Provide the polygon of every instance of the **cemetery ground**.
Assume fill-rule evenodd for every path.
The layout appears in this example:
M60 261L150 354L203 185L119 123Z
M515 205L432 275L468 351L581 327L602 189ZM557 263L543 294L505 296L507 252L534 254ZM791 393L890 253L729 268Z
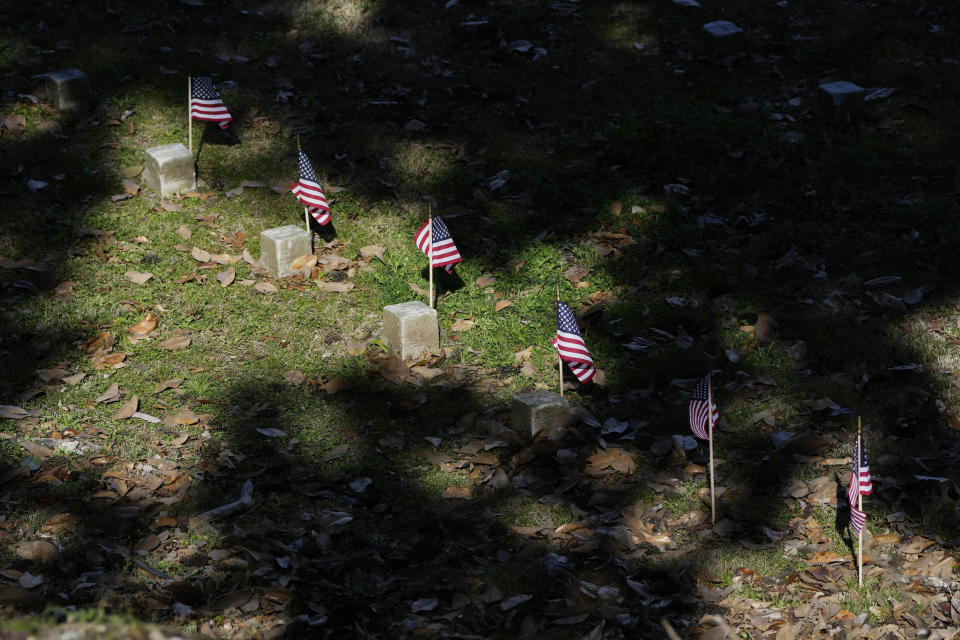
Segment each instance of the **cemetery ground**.
M3 637L577 638L746 638L950 638L960 626L957 574L960 342L956 256L958 10L950 4L729 0L720 3L423 1L84 3L4 3L0 37L0 412L0 627ZM426 216L430 195L465 259L449 276L437 270L442 352L417 364L397 361L382 342L382 306L425 298L427 270L412 236ZM535 439L510 427L512 394L557 387L554 301L558 284L601 371L598 382L565 391L575 411L568 429ZM187 140L186 83L188 73L211 75L235 120L229 134L194 123L198 190L162 200L140 184L145 148ZM261 230L303 222L303 209L291 195L298 134L330 201L333 223L317 230L316 252L292 278L272 279L257 263ZM836 499L845 493L857 416L862 416L874 488L865 503L864 582L857 584L854 547ZM705 443L693 444L687 421L688 391L710 370L722 419L715 434L718 522L710 523ZM44 98L36 75L74 66L90 77L90 108L58 113ZM816 109L818 83L845 79L868 89L865 114L854 123L836 123ZM723 59L711 56L700 26L726 19L745 29L747 48Z

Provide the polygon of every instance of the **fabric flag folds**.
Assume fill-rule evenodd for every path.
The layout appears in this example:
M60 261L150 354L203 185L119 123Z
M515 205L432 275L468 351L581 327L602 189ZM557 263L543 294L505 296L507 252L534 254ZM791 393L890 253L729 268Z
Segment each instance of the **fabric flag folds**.
M696 386L690 396L689 415L689 419L691 430L697 437L705 440L709 439L708 429L709 425L708 406L708 377L704 377ZM719 413L716 403L712 403L710 409L713 415L713 424L715 425L719 419Z
M315 172L309 160L304 152L298 149L299 180L291 189L295 196L306 206L309 213L320 225L326 225L330 220L330 208L320 186Z
M233 119L214 86L212 80L209 76L191 76L191 87L190 114L192 118L196 120L217 122L220 128L226 130Z
M441 266L450 274L453 269L454 265L463 260L442 218L435 216L432 220L432 231L433 253L431 267ZM420 227L415 237L416 246L426 255L430 256L431 237L430 239L428 229L431 225L430 219Z
M860 511L855 505L850 505L851 523L856 534L859 534L866 520L866 514L864 511Z
M853 450L851 475L847 494L850 507L851 519L855 532L859 535L866 518L866 514L858 509L858 497L862 495L870 495L872 491L872 483L866 451L862 441L862 437L858 434Z
M570 369L580 383L586 383L595 375L596 369L591 358L577 325L576 320L569 306L558 299L557 304L557 333L552 343L557 349L561 359L567 362Z

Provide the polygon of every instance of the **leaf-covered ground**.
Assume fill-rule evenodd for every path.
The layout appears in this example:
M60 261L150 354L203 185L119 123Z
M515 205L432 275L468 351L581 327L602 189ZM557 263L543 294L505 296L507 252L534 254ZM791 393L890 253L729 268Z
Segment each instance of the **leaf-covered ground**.
M947 3L865 2L552 2L340 0L260 3L194 0L158 4L4 2L0 36L0 628L4 637L441 638L953 638L960 629L960 582L955 574L960 367L956 258L958 8ZM425 297L428 271L412 240L431 202L465 257L450 276L437 271L441 351L420 362L400 362L383 344L382 306ZM557 289L574 311L600 374L581 388L566 371L572 423L533 439L512 427L511 398L516 392L557 389L554 301ZM187 139L186 77L210 74L235 118L229 133L195 122L198 189L161 199L142 180L145 149ZM294 277L274 279L259 264L261 231L304 219L292 194L298 138L331 202L334 221L316 231L316 253L298 258ZM865 500L863 585L859 586L845 498L858 415L862 416L875 492ZM688 394L709 370L722 417L715 437L717 518L711 523L706 444L692 439L687 421ZM39 73L77 66L90 77L90 108L61 114L47 101ZM839 124L817 107L820 82L854 81L869 94L862 119ZM700 27L713 20L733 20L747 35L743 52L714 57Z

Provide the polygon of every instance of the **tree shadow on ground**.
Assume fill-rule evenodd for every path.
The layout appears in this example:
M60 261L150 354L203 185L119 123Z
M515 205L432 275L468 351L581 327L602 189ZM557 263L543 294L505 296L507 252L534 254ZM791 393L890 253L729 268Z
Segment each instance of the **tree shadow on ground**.
M274 36L269 43L291 61L283 69L304 91L290 107L277 107L277 118L301 124L312 116L314 141L336 151L313 160L332 179L352 181L375 202L435 192L443 205L468 210L477 232L456 239L464 252L484 256L490 267L508 263L523 247L545 241L573 249L589 229L627 230L641 243L596 266L597 274L634 287L584 324L587 341L600 340L622 373L595 403L636 392L632 400L596 409L650 422L635 442L648 448L657 437L685 431L685 398L670 383L720 367L721 399L744 396L786 403L822 395L871 417L871 445L884 453L926 448L925 472L953 479L953 444L933 447L945 437L936 401L950 373L889 368L924 360L924 350L896 335L906 318L954 303L956 223L942 217L953 197L955 126L944 117L956 107L956 95L929 68L906 72L895 61L917 50L915 41L895 50L868 41L844 70L866 86L893 84L921 98L877 105L877 116L854 128L827 127L808 110L790 111L790 100L812 103L817 78L837 64L830 39L818 45L790 36L795 27L761 16L767 26L752 42L751 55L724 67L697 54L698 27L706 16L674 13L656 6L597 3L590 7L466 6L444 13L432 3L382 3L361 37L307 29L288 43ZM455 406L445 418L456 420L481 406L476 396L452 402L445 391L399 391L356 379L354 391L301 408L288 389L239 384L224 395L214 416L243 476L214 470L195 484L196 497L181 509L188 516L236 495L245 479L254 480L258 509L216 542L268 549L270 557L243 556L261 600L315 621L327 614L324 629L390 634L417 602L439 591L452 608L460 592L471 596L462 624L478 633L501 627L505 638L526 632L523 606L473 594L491 583L507 598L530 593L547 608L567 597L598 620L619 620L602 599L569 593L572 572L594 586L607 576L625 600L615 606L648 623L663 612L626 583L648 581L647 594L675 594L673 614L690 615L700 549L662 555L647 547L630 548L595 508L603 506L612 519L636 501L633 488L577 493L568 501L591 515L594 538L571 568L547 566L545 542L514 538L484 511L485 501L430 503L428 491L402 486L400 453L386 455L376 446L397 427L432 436L421 415L440 400ZM51 136L33 131L20 140L3 137L4 186L37 217L3 222L18 258L55 252L36 296L52 290L68 274L74 227L84 223L83 197L97 203L119 189L101 168L114 134L78 125L56 156L50 156ZM112 47L98 37L82 41L92 79L129 76L120 87L158 92L158 104L176 104L178 93L153 77L153 63L129 53L169 42L163 21L179 29L173 61L184 65L195 46L236 45L234 36L207 43L220 6L188 14L120 7L117 27L133 11L140 20ZM743 418L717 447L730 459L720 469L740 486L720 506L756 540L787 515L779 495L800 463L790 452L770 451L769 428ZM25 327L17 321L23 267L4 283L3 344L11 364L0 374L6 403L30 386L33 374L94 332L93 326ZM125 565L130 546L153 531L121 501L85 524L90 534L67 570ZM254 425L293 432L330 407L362 433L340 435L356 449L331 472L321 461L327 442L313 442L304 462L291 462ZM877 457L878 494L886 508L922 518L915 496L937 492L913 477L910 461ZM232 574L228 581L193 576L167 583L163 602L204 608L246 580ZM771 313L781 325L773 340L743 343L736 364L723 355L746 314ZM831 435L844 450L848 418L802 409L773 426ZM547 452L533 453L546 484L516 488L542 498L584 478ZM648 331L653 322L669 333L682 326L695 348L665 345L638 355L614 351L624 341ZM795 10L824 29L856 19L863 8L820 5ZM273 94L275 73L250 67L219 67L263 95ZM44 12L48 29L29 37L50 50L74 28L64 15ZM662 556L688 566L678 589L648 576ZM297 2L248 29L290 33ZM31 74L56 66L35 53L7 86L20 92ZM871 20L928 25L901 7L882 7ZM726 4L725 15L749 27L756 2ZM65 173L69 176L32 195L22 190L24 180ZM40 18L25 4L12 17L23 35ZM648 483L659 471L681 475L676 459L652 458ZM894 274L903 279L891 289L863 287L870 278ZM697 311L677 311L663 302L667 294L698 303ZM351 513L352 527L322 523L324 511ZM909 148L890 143L891 128L911 126ZM610 37L621 22L645 36L638 49L630 37ZM40 487L40 503L72 499L69 492ZM419 166L411 150L436 152L439 168ZM522 38L549 51L539 59L511 44ZM441 581L466 562L469 569L456 587ZM305 509L302 530L289 525L289 509ZM743 381L774 374L780 389ZM103 551L96 532L114 535L118 546ZM937 296L909 296L932 278ZM317 68L339 81L313 88ZM941 60L953 36L946 36L928 58ZM288 574L292 593L267 595ZM250 412L252 399L287 410ZM757 80L780 76L781 96ZM736 546L703 533L703 547ZM591 24L559 42L573 20ZM388 515L396 528L361 527ZM423 51L388 41L394 30ZM360 476L374 481L361 493L349 487ZM578 426L580 441L596 442L596 432ZM783 357L801 341L805 343L802 357ZM957 17L948 10L938 20L950 27ZM252 98L236 95L238 115ZM503 561L494 539L513 552ZM399 66L377 64L407 55ZM36 340L51 346L37 356Z

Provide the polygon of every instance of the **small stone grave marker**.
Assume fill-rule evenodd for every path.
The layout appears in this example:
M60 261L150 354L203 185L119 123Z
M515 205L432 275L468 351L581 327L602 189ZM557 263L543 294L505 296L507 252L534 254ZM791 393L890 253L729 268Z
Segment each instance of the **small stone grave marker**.
M519 433L528 432L533 436L544 429L550 432L565 427L570 419L569 402L559 394L545 391L534 392L517 394L513 396L511 410L511 422L513 429Z
M391 352L402 360L417 360L427 357L432 353L439 351L439 330L436 310L419 301L411 301L406 303L384 306L383 311L384 339L390 346Z
M275 277L281 278L293 275L294 271L291 267L292 262L299 257L311 253L311 234L297 225L286 225L266 230L260 233L261 251L260 262L266 271Z
M194 168L193 154L181 143L173 143L147 149L142 176L144 183L162 198L196 189L196 178Z
M742 52L746 47L746 40L744 31L732 22L721 20L703 24L702 29L706 39L706 45L710 54L716 57L726 57Z
M853 83L846 81L836 81L818 85L818 107L822 115L829 120L842 123L850 123L862 117L864 111L865 93L864 89Z
M81 110L86 108L89 98L89 84L87 75L75 67L46 73L44 77L46 95L49 102L57 109L63 111Z

